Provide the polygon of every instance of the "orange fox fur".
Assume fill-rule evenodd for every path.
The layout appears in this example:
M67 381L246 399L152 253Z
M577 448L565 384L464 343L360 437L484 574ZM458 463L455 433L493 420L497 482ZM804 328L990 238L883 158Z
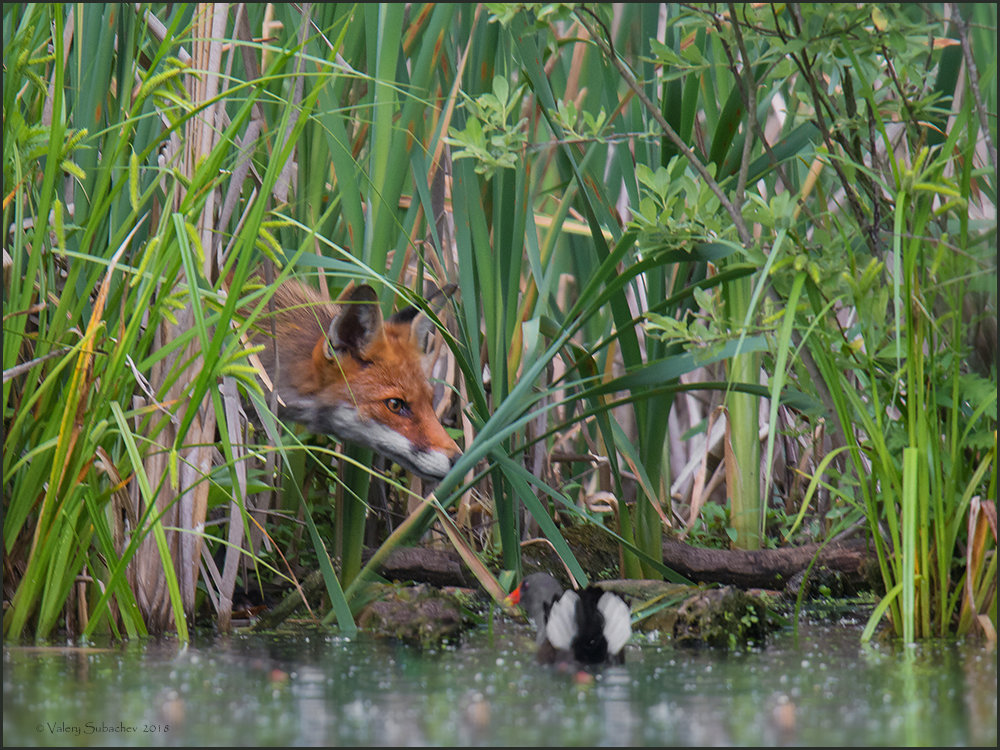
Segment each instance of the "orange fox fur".
M400 311L384 322L375 293L370 286L347 287L335 304L325 299L316 291L296 281L285 281L275 292L269 310L260 316L251 342L265 347L258 357L279 398L279 416L300 422L313 432L331 434L373 449L421 477L433 480L443 478L462 452L442 426L433 410L432 393L423 364L423 353L419 345L429 321L413 307Z

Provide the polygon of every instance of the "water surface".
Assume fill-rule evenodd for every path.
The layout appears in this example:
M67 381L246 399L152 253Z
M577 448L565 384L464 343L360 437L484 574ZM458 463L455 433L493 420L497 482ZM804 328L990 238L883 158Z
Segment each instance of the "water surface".
M169 639L100 647L3 647L3 745L56 746L126 745L131 746L396 746L433 745L579 746L634 745L997 746L997 654L976 643L936 642L907 648L890 644L862 646L857 624L842 622L804 625L797 644L789 631L776 634L764 648L747 652L691 651L633 636L625 666L605 670L591 683L534 664L531 634L526 627L501 622L492 638L485 629L470 634L459 647L430 652L364 637L352 641L325 634L202 636L186 648Z

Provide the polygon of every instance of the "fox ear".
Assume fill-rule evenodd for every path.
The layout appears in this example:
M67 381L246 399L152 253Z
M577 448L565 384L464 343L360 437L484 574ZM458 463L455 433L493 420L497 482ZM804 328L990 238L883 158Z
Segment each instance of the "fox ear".
M355 356L359 356L372 342L381 330L383 322L375 291L368 284L355 287L351 283L337 299L338 310L330 324L325 341L324 352L327 359L334 359L337 352L346 351Z
M429 352L432 337L436 329L434 322L421 310L411 305L395 313L390 320L397 324L406 324L410 326L410 336L421 352ZM458 287L454 284L449 284L431 294L427 299L428 304L435 315L440 316L446 304L448 298Z

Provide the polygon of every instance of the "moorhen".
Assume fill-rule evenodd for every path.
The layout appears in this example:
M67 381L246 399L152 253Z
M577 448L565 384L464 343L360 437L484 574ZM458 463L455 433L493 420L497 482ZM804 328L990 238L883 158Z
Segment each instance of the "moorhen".
M568 664L572 662L587 666L624 663L624 646L631 636L630 613L628 605L618 596L591 585L579 592L569 590L565 592L553 576L547 573L536 573L526 577L508 598L509 602L522 605L537 629L538 661L547 664Z

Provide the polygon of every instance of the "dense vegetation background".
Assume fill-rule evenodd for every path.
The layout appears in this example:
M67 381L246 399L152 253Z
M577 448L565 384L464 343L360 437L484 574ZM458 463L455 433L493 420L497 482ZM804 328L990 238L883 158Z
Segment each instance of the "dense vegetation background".
M334 619L349 632L371 570L394 545L430 530L460 551L495 597L518 575L522 542L545 538L579 581L587 577L561 535L567 524L593 523L622 545L621 576L671 577L660 554L665 534L706 545L754 548L823 540L860 525L876 549L885 593L871 623L886 617L905 639L996 628L996 6L992 4L4 4L3 218L4 222L3 389L4 635L46 637L55 630L128 635L175 628L183 638L194 613L210 610L227 629L237 583L293 580L308 568L322 569ZM458 284L442 311L436 371L439 412L466 449L463 459L425 502L419 480L396 473L372 482L370 455L275 423L241 340L279 281L292 275L334 293L352 279L375 282L385 306L423 302L439 286ZM267 266L275 280L263 289L243 286L251 271ZM362 569L363 543L379 550Z

